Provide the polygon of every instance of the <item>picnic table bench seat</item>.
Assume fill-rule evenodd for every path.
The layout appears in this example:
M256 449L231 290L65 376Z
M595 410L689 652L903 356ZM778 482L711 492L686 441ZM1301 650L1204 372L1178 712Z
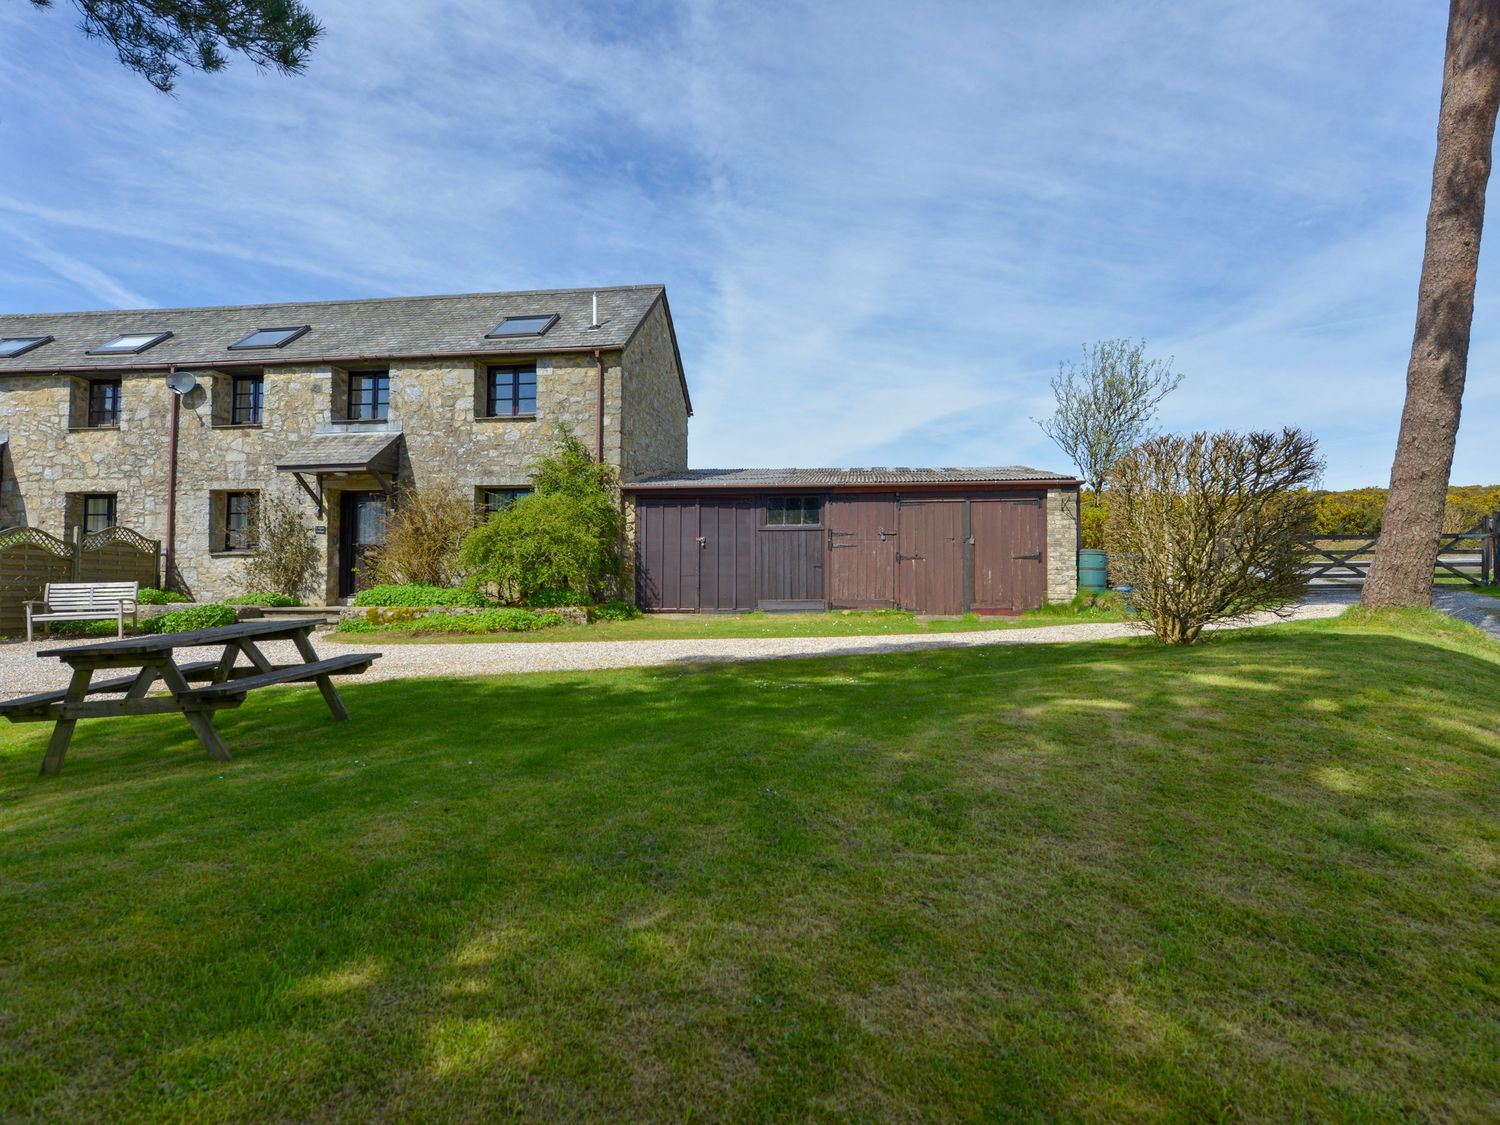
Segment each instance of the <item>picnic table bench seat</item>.
M34 640L34 623L116 619L118 636L124 638L125 613L129 612L133 626L139 624L139 582L117 582L47 583L42 600L24 602L27 642Z
M0 716L7 716L14 713L45 710L49 705L63 701L68 695L69 689L65 688L0 701ZM126 691L134 685L138 677L136 673L99 681L91 681L88 691L89 695ZM219 661L209 660L178 665L178 670L184 678L190 681L211 679Z
M244 694L251 690L280 683L305 682L336 673L360 674L367 671L379 654L375 653L352 653L324 659L311 663L277 666L266 672L258 672L252 669L235 669L230 679L180 693L178 697L190 701L202 701Z

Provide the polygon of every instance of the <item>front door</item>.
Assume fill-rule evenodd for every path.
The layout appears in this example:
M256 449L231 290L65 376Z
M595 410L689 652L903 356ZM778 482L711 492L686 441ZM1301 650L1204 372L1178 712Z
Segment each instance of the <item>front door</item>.
M339 591L341 597L348 597L372 583L367 573L367 559L371 552L386 543L387 498L385 493L377 491L345 491L341 495Z

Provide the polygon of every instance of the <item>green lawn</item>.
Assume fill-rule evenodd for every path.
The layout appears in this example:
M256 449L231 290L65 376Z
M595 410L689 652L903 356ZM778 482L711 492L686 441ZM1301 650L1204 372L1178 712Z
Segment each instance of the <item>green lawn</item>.
M237 761L211 763L176 717L82 723L61 776L37 779L45 728L0 726L0 1120L660 1120L1496 1120L1500 1104L1500 648L1465 626L1427 614L1354 616L1226 635L1188 652L1133 641L345 687L354 721L332 725L315 690L268 690L219 720Z
M630 621L597 621L586 626L564 626L527 633L486 633L477 635L412 631L334 634L351 645L376 636L380 643L450 641L519 643L726 638L805 637L946 633L1128 620L1113 594L1095 606L1084 596L1072 603L1060 603L1015 616L983 616L971 614L949 619L924 618L905 611L834 611L830 612L646 615Z

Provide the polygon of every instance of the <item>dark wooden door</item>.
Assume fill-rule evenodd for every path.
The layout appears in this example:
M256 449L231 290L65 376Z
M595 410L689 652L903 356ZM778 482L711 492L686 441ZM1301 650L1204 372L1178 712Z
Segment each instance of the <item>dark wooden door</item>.
M755 608L755 541L760 505L753 501L705 501L699 504L698 547L700 552L698 609L708 611L747 611Z
M699 573L701 549L699 545L699 509L697 501L667 500L639 500L637 507L637 600L642 609L693 611L699 609Z
M896 501L894 496L857 495L830 498L824 508L828 537L828 557L826 578L828 603L835 608L875 609L896 607L897 602L896 579L896 557L898 542Z
M757 607L763 610L801 610L825 608L824 593L824 568L826 533L824 527L799 527L762 528L757 534Z
M897 585L901 608L927 614L956 614L964 612L964 547L963 538L964 502L955 500L903 502L899 506L899 546L897 558Z
M387 498L385 493L377 491L346 491L341 494L339 592L346 597L372 584L367 572L369 554L386 543Z
M1016 611L1041 607L1045 590L1045 515L1041 496L1023 496L1014 498L973 500L971 506L972 563L973 587L971 604L974 609Z

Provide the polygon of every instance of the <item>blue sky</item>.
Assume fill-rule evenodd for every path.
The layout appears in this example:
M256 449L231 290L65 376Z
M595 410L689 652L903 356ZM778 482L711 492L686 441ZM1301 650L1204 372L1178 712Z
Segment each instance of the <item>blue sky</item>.
M1441 75L1445 4L1266 0L1234 6L1171 3L785 4L524 4L495 0L309 0L328 31L305 76L284 79L239 61L219 76L189 75L165 98L77 33L66 1L43 13L18 0L0 4L0 309L13 312L666 282L695 404L690 453L693 466L1067 464L1031 421L1049 411L1048 377L1087 340L1142 335L1188 377L1163 414L1169 429L1305 427L1321 439L1331 488L1385 482L1396 435L1414 313ZM1499 481L1500 247L1483 260L1455 483Z

